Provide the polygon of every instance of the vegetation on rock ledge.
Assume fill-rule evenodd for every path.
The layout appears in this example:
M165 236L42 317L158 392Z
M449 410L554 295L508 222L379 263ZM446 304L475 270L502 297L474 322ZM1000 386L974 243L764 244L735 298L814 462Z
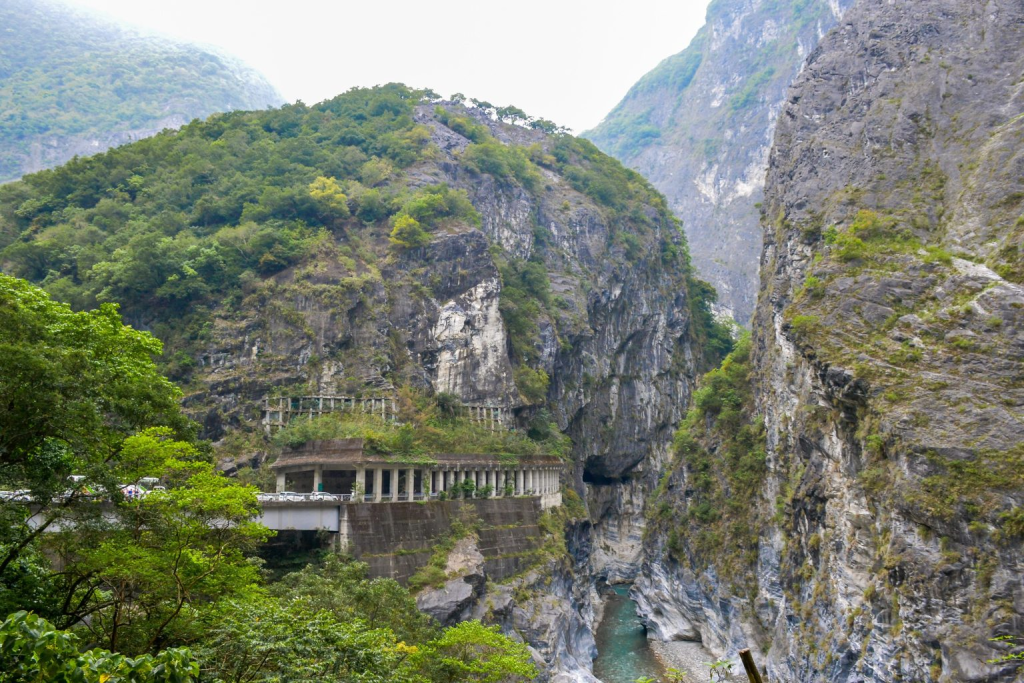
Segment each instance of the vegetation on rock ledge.
M717 369L706 374L693 397L693 405L676 434L674 459L650 502L650 509L656 525L668 527L668 549L676 558L699 568L714 567L718 575L742 591L748 590L756 562L760 524L760 488L767 473L763 425L754 413L751 379L750 338L745 335ZM684 503L678 499L681 487L694 492Z

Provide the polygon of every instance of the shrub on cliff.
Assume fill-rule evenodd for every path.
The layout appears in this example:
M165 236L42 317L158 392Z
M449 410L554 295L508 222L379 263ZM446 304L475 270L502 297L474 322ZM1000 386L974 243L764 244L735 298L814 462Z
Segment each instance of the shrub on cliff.
M669 529L669 548L677 557L696 562L700 567L713 566L739 588L752 579L757 554L759 527L758 490L767 471L763 424L755 417L751 381L751 339L745 334L718 368L705 374L693 396L693 405L675 436L675 460L660 484L650 509ZM668 489L670 482L680 480L694 493L683 502L672 497Z

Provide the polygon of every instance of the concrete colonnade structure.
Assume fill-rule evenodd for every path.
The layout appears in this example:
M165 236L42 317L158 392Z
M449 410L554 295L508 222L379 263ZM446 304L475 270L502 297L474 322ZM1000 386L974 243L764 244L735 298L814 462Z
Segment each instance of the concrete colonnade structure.
M314 494L340 497L341 501L382 503L437 500L466 495L469 490L478 498L498 498L512 496L537 496L548 499L543 507L560 504L560 479L565 465L555 457L524 458L517 460L488 455L437 454L415 461L365 453L362 439L340 439L327 441L314 441L294 449L287 449L271 466L277 475L276 487L277 493Z

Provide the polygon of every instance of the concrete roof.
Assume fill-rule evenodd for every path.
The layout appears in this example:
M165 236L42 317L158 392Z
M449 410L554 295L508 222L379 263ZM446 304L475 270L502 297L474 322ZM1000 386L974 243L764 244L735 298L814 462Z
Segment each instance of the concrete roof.
M559 458L548 456L535 457L521 456L517 461L509 456L502 457L491 454L430 454L417 457L401 456L387 456L363 451L363 439L338 439L334 440L311 441L297 448L285 448L277 460L269 466L273 469L290 468L314 465L339 466L343 469L353 469L359 466L387 466L391 467L405 465L410 467L445 466L478 466L511 467L527 465L537 467L563 467L564 463Z

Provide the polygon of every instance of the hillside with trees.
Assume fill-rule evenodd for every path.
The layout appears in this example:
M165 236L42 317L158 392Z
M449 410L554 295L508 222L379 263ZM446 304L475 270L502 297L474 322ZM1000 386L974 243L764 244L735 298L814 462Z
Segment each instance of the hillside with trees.
M236 59L205 48L140 34L50 0L6 0L0 7L0 182L58 165L76 156L90 155L218 112L240 109L260 109L281 104L283 99L262 76Z
M21 279L0 275L0 451L0 614L0 681L85 681L244 681L317 680L377 682L520 681L536 676L526 647L473 620L444 630L418 611L407 590L391 579L368 579L365 565L329 556L275 581L262 570L254 551L274 533L260 523L256 489L215 471L209 445L195 440L196 428L181 413L178 388L159 375L152 358L162 345L150 335L122 325L115 305L77 313ZM140 497L132 492L149 477L165 484Z

